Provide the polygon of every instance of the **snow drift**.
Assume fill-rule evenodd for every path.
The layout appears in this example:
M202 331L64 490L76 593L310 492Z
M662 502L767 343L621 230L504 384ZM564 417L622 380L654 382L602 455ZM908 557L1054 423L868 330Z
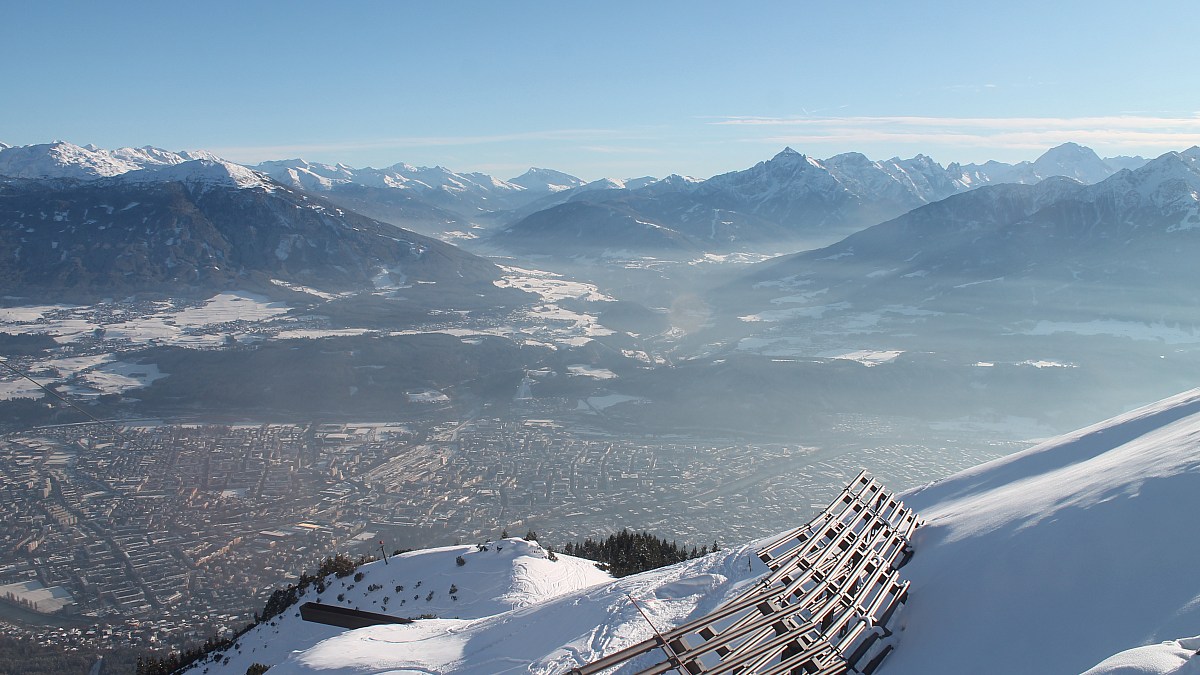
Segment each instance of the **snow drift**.
M1118 651L1200 632L1200 540L1195 536L1200 504L1200 389L1191 391L959 474L906 496L906 500L928 523L913 537L917 553L903 572L912 584L899 646L881 670L882 675L925 674L943 672L1054 674L1080 673Z

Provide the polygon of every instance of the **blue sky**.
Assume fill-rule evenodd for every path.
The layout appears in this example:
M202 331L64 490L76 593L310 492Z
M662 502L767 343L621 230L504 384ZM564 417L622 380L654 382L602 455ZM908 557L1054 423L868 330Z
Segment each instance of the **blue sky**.
M924 152L940 162L1031 159L1061 141L1075 140L1102 153L1155 155L1200 143L1200 74L1194 54L1197 5L1191 0L1140 3L800 2L255 2L9 2L1 13L7 26L0 44L0 141L16 145L62 140L105 147L152 145L174 150L203 148L242 163L292 157L360 166L385 166L401 161L513 177L532 165L559 168L587 179L681 173L702 177L747 167L789 145L817 158L854 150L876 159Z

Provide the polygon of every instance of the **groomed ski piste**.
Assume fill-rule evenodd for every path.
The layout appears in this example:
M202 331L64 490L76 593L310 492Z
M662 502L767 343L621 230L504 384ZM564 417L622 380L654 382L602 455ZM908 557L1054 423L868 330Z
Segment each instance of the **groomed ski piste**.
M978 674L1199 675L1200 611L1200 388L1052 440L902 495L925 522L912 539L916 553L900 573L911 582L907 604L896 622L896 647L876 672L882 675ZM554 563L536 542L506 539L481 550L474 545L430 549L364 565L362 580L332 579L320 601L405 617L435 614L440 618L350 630L303 622L295 607L241 637L236 648L192 668L191 673L244 673L253 662L271 666L271 675L348 675L562 673L653 636L651 624L661 631L709 613L756 582L768 570L754 554L770 537L665 568L614 581L587 561L560 555ZM613 671L630 674L663 658L649 653ZM457 601L447 594L451 583L457 587ZM300 602L317 600L314 588Z

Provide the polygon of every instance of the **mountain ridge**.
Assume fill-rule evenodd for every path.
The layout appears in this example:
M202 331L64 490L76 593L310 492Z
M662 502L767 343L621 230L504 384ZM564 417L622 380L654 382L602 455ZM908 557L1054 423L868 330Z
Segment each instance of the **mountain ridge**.
M1050 149L1035 161L1011 165L994 161L981 165L940 165L925 155L877 161L853 151L818 161L788 148L752 167L701 180L675 178L603 179L589 183L557 170L533 168L510 181L475 172L456 172L440 167L419 167L400 162L381 169L314 163L301 159L273 160L247 167L289 187L315 193L353 210L435 236L498 223L509 229L521 227L521 219L569 200L613 203L636 219L672 229L701 248L736 249L761 241L818 231L849 232L895 216L910 209L983 184L1002 182L1036 182L1052 175L1069 175L1087 182L1112 174L1120 167L1135 167L1141 158L1120 158L1119 164L1109 164L1087 148L1069 143ZM0 176L22 179L55 178L89 180L194 160L225 161L205 151L172 152L150 147L109 150L60 142L0 149ZM635 240L610 242L610 249L635 248ZM543 247L551 241L542 232ZM456 234L471 239L479 234Z
M137 292L198 292L251 287L272 296L281 290L271 279L334 291L374 289L381 269L395 279L443 283L448 288L472 286L471 294L493 290L501 271L493 264L433 239L351 213L323 200L293 191L245 167L226 162L199 159L129 171L118 175L65 185L35 180L7 185L0 193L0 250L12 263L3 267L3 279L9 294L80 298Z
M682 240L691 242L691 251L742 249L818 236L842 236L982 185L1004 182L1033 184L1062 174L1083 182L1106 179L1117 172L1089 149L1070 143L1050 149L1033 163L941 166L925 155L876 162L857 152L844 153L819 161L789 147L747 169L725 173L699 182L667 179L638 188L576 193L569 200L590 202L600 209L623 213L633 220L672 230ZM535 246L538 253L550 253L556 244L562 253L576 253L581 243L579 232L600 226L596 216L576 210L577 219L560 211L555 217L563 232L558 235L530 213L506 226L494 240L502 246ZM637 249L647 244L647 232L626 231L626 237L593 248Z
M1134 288L1183 297L1194 267L1188 261L1200 244L1190 233L1200 226L1200 159L1172 151L1133 171L1125 169L1096 184L1084 185L1068 178L1054 178L1034 184L987 185L922 207L849 236L836 244L764 262L722 293L735 298L739 290L755 289L765 297L771 295L770 285L803 279L815 291L826 285L826 291L807 302L790 300L797 307L850 303L860 308L906 302L903 298L921 298L920 308L946 312L948 307L988 306L980 294L1005 294L1007 304L1029 294L1012 290L1022 279L1052 282L1060 295L1076 290L1115 291L1112 283ZM1108 301L1097 306L1120 307L1124 304ZM1028 300L1026 306L1035 312L1039 303Z

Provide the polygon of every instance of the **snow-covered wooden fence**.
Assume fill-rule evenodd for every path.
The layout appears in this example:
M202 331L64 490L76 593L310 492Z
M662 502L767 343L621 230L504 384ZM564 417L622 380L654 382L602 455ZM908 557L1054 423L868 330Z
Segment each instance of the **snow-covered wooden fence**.
M890 624L907 598L908 582L899 578L899 569L911 555L910 537L919 523L917 516L863 471L827 508L808 523L756 552L771 571L759 583L710 614L574 670L571 675L592 675L660 649L667 658L636 672L640 675L652 675L674 671L687 675L731 673L780 675L797 673L831 675L843 673L872 673L892 647Z

